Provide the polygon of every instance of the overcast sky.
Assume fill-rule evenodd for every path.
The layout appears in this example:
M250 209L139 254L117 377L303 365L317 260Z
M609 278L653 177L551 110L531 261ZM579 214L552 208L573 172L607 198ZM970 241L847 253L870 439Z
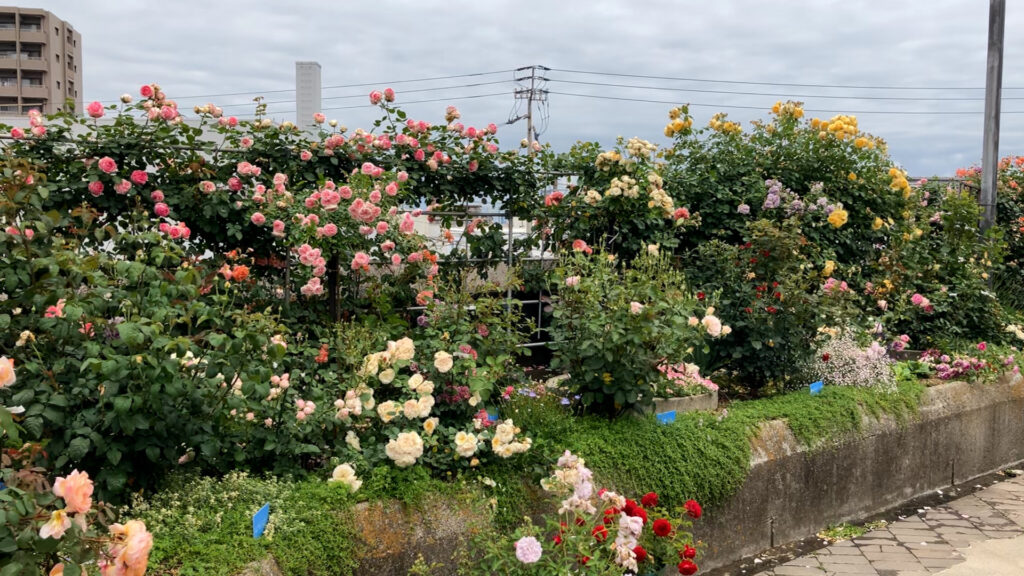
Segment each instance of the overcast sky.
M856 112L862 129L887 139L892 156L914 175L949 175L958 167L980 162L989 3L982 0L734 0L504 1L500 0L287 2L280 0L119 0L115 1L43 0L32 6L49 10L82 32L85 100L110 101L144 83L157 82L184 107L211 100L236 115L252 114L251 96L264 94L275 118L294 120L294 61L311 59L321 63L325 114L350 127L367 126L375 117L364 96L371 88L342 86L369 83L394 86L401 101L445 99L405 106L413 117L440 123L446 102L460 107L466 125L504 124L513 108L513 68L534 64L548 65L550 121L541 138L562 151L578 139L613 143L616 136L641 136L659 142L670 104L608 99L615 98L699 104L691 109L699 125L719 110L742 122L764 116L777 99L805 100L810 115L831 117L835 111ZM1024 6L1011 1L1007 14L1001 154L1024 154L1024 33ZM929 90L831 88L706 82L710 80L831 85L934 88ZM514 145L526 134L523 122L499 130L504 146ZM577 71L698 79L687 81L568 72ZM403 83L395 81L502 71L478 76ZM965 115L881 114L876 112L971 112ZM630 88L580 83L640 85ZM963 100L914 100L923 98L959 98ZM861 99L868 96L910 100Z

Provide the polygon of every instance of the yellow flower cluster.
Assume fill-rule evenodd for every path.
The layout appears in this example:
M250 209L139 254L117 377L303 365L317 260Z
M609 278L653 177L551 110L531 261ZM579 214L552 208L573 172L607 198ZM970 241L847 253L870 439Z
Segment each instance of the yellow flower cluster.
M837 139L842 140L856 136L858 132L857 120L855 116L838 115L827 121L816 118L811 119L811 127L820 130L819 134L819 138L824 139L829 134L834 135Z
M725 120L727 114L723 113L719 113L714 115L707 125L714 130L722 133L731 134L742 132L742 127L737 123Z
M891 179L890 188L894 191L902 191L904 199L908 199L910 197L912 190L906 176L906 172L896 167L891 167L888 173Z
M785 116L792 116L799 119L803 117L804 113L801 102L788 101L784 103L778 100L772 108L772 113L776 115Z
M611 167L618 164L623 161L622 155L618 152L614 150L610 150L599 154L595 162L597 168L606 171L610 171Z
M876 141L864 136L858 136L854 141L855 147L859 148L863 148L874 149L876 146Z
M848 213L845 209L839 208L831 212L828 217L828 222L835 228L840 228L848 221Z
M693 122L692 117L691 119L680 106L669 111L670 122L665 126L664 133L666 137L673 137L675 134L688 132L692 126Z
M653 153L657 151L657 145L645 140L635 137L629 139L626 145L627 154L635 158L641 158L650 156Z

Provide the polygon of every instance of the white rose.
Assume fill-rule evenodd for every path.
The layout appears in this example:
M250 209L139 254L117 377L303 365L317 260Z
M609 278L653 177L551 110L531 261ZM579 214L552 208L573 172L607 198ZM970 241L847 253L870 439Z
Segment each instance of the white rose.
M435 400L433 396L428 395L420 398L418 402L418 415L420 418L424 418L428 416L435 403Z
M358 479L353 468L350 464L346 463L338 466L333 470L331 479L328 482L340 482L349 486L352 492L356 492L362 484L362 481Z
M440 420L436 417L432 417L425 420L423 424L423 428L427 435L432 435L436 428Z
M461 431L456 434L455 439L456 451L460 456L468 458L472 456L476 453L478 446L478 442L476 437L474 434Z
M385 401L377 406L377 412L382 421L386 423L391 421L398 413L398 408L396 403L392 401Z
M403 414L406 418L411 419L417 418L420 414L420 410L419 403L415 399L411 399L406 401L403 405Z
M434 366L440 373L446 373L452 369L453 365L453 359L452 355L444 351L439 351L435 353L434 362Z
M388 351L394 360L411 360L415 354L415 345L411 338L406 337L396 341L388 343Z
M382 384L390 384L394 380L395 376L395 371L390 368L380 372L378 376L379 379Z
M722 325L720 320L716 317L712 315L708 315L703 318L702 323L704 327L712 338L716 338L720 336L722 331Z
M408 387L412 390L416 390L421 384L424 380L424 377L420 374L417 373L410 377L408 381Z
M416 432L404 432L399 434L397 438L388 442L385 451L387 456L399 467L405 467L412 466L423 453L423 445L422 440Z

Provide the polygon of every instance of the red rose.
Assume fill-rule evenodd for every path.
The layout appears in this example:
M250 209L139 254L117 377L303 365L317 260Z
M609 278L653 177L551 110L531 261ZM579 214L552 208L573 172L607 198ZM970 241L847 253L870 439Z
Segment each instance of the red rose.
M647 552L642 546L638 545L633 549L637 562L640 563L644 562L647 558Z
M704 300L705 298L705 293L701 291L697 292L696 296L698 300Z
M685 576L692 575L696 573L698 569L697 565L690 560L687 559L680 562L677 566L679 573Z
M666 519L656 519L653 524L652 529L655 535L661 537L665 537L669 535L672 530L672 526L670 522Z
M592 534L594 538L600 542L602 542L606 540L608 536L608 531L606 527L602 524L597 524L592 530Z
M641 500L641 504L646 508L652 508L657 507L658 503L658 495L653 492L649 492L643 496Z
M698 551L689 545L685 545L683 550L680 554L682 559L694 559Z
M557 534L553 536L552 540L556 546L561 544L562 542L562 537Z
M634 510L631 516L641 518L644 525L646 525L648 520L648 516L646 510L638 506Z
M821 358L823 362L828 362L830 359L830 354L826 352L827 353L823 353Z
M635 511L637 507L637 503L631 499L627 499L625 504L623 508L623 512L628 516L633 516Z
M698 502L691 499L686 501L684 505L686 509L689 516L695 519L699 519L702 514L702 509Z
M615 517L620 511L616 508L612 507L605 510L604 513L603 523L606 525L609 525L615 522Z
M586 523L585 519L581 517L577 517L575 520L575 524L578 526L582 526Z
M583 556L579 558L579 560L581 565L585 565L589 562L590 558L589 556Z

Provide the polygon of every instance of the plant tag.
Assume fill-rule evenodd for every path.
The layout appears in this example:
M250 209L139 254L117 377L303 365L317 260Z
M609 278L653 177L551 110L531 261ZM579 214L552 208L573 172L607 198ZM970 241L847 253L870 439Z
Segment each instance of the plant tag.
M818 395L822 390L824 386L823 381L818 381L810 384L810 395Z
M270 511L269 507L269 503L267 503L254 514L252 520L253 534L253 538L259 538L264 532L269 520L269 515Z
M487 416L489 421L498 422L499 420L499 412L497 408L495 408L492 410L487 412Z
M656 415L658 422L662 424L667 424L675 422L676 418L676 411L667 411L669 412L660 413Z

